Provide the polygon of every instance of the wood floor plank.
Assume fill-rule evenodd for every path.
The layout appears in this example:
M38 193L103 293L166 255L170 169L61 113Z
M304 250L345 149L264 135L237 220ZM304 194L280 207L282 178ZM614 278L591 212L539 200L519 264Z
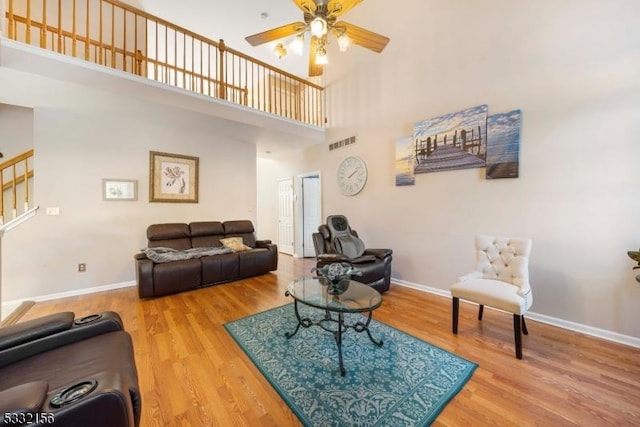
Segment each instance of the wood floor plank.
M465 387L446 407L435 422L436 426L484 425L515 426L640 426L640 349L630 347L528 320L529 335L523 337L523 360L515 359L511 315L487 309L481 322L477 318L477 306L461 303L459 333L455 336L451 331L451 299L392 284L374 318L476 363L480 366ZM39 303L22 316L21 321L60 311L74 311L78 317L110 309L121 314L126 330L132 335L143 403L142 426L299 426L297 418L224 328L224 323L291 302L284 294L290 280L308 273L314 263L310 259L303 260L281 255L277 272L257 277L160 298L139 300L135 287Z

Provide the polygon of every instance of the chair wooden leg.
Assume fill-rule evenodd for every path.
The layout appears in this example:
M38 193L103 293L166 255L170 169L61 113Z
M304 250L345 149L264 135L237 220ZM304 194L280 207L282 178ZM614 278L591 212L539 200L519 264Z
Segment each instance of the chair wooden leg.
M453 334L457 334L458 329L458 325L459 303L459 298L455 297L453 297L452 302L452 326Z
M514 333L515 339L516 355L517 359L522 359L522 333L521 329L522 321L522 316L515 314L513 314Z
M525 335L528 335L528 331L527 329L524 315L521 316L522 320L522 330Z
M483 314L484 305L479 305L478 320L482 320Z

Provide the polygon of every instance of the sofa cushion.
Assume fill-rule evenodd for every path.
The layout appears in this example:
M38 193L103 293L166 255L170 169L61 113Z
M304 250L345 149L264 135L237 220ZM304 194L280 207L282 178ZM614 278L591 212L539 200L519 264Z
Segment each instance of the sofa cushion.
M183 250L191 248L190 230L188 225L183 223L167 223L163 224L156 224L152 225L147 228L148 247L167 247L179 250Z
M217 221L211 221L207 222L193 222L188 225L191 233L191 243L192 247L216 247L221 246L220 239L225 237L224 234L224 229L222 223Z
M255 231L252 222L249 220L237 220L235 221L227 221L223 223L225 237L242 237L244 244L252 248L256 248L256 241L254 231Z
M190 259L186 260L176 261L154 265L153 272L153 277L154 295L159 296L194 289L201 286L201 266L200 259Z
M272 266L273 256L268 249L260 248L238 253L239 259L239 278L245 278L265 274L270 271Z
M236 280L239 278L239 267L238 254L234 253L230 253L228 254L224 254L204 257L200 259L202 267L202 281L203 285L208 285Z
M230 237L226 238L220 239L220 243L225 247L230 249L235 252L239 252L251 250L252 248L248 246L243 243L243 237Z

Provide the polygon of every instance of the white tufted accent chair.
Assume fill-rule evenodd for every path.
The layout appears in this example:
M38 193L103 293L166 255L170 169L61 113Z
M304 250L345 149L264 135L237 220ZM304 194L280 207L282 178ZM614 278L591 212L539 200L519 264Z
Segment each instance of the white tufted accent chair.
M483 310L485 305L509 312L513 314L516 355L517 359L522 359L522 332L528 334L524 317L527 310L531 307L533 300L529 280L528 266L531 249L531 239L516 239L483 235L475 237L476 257L476 270L460 278L457 283L451 285L452 305L453 334L457 334L458 324L459 300L463 299L479 304L478 320L482 320Z

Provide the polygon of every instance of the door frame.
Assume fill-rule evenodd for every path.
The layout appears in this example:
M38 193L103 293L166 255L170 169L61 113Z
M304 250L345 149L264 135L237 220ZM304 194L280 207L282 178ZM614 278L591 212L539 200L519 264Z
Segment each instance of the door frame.
M318 176L319 195L318 206L319 204L321 218L323 217L322 196L322 175L320 170L300 174L295 177L294 188L294 258L304 258L303 245L304 240L303 231L304 211L302 203L303 203L302 183L304 178Z
M276 217L277 221L276 227L278 251L287 254L295 256L296 248L295 244L296 236L296 224L295 199L297 198L295 189L296 183L295 177L288 177L284 178L277 179L277 185L278 189L277 194L277 203L276 205L277 213ZM281 244L281 232L280 234L281 227L280 220L281 222L280 209L281 202L280 199L280 192L279 187L282 182L290 182L291 188L291 194L289 207L291 211L291 220L292 222L291 227L293 235L293 241L291 245L291 252L287 251L284 245Z

